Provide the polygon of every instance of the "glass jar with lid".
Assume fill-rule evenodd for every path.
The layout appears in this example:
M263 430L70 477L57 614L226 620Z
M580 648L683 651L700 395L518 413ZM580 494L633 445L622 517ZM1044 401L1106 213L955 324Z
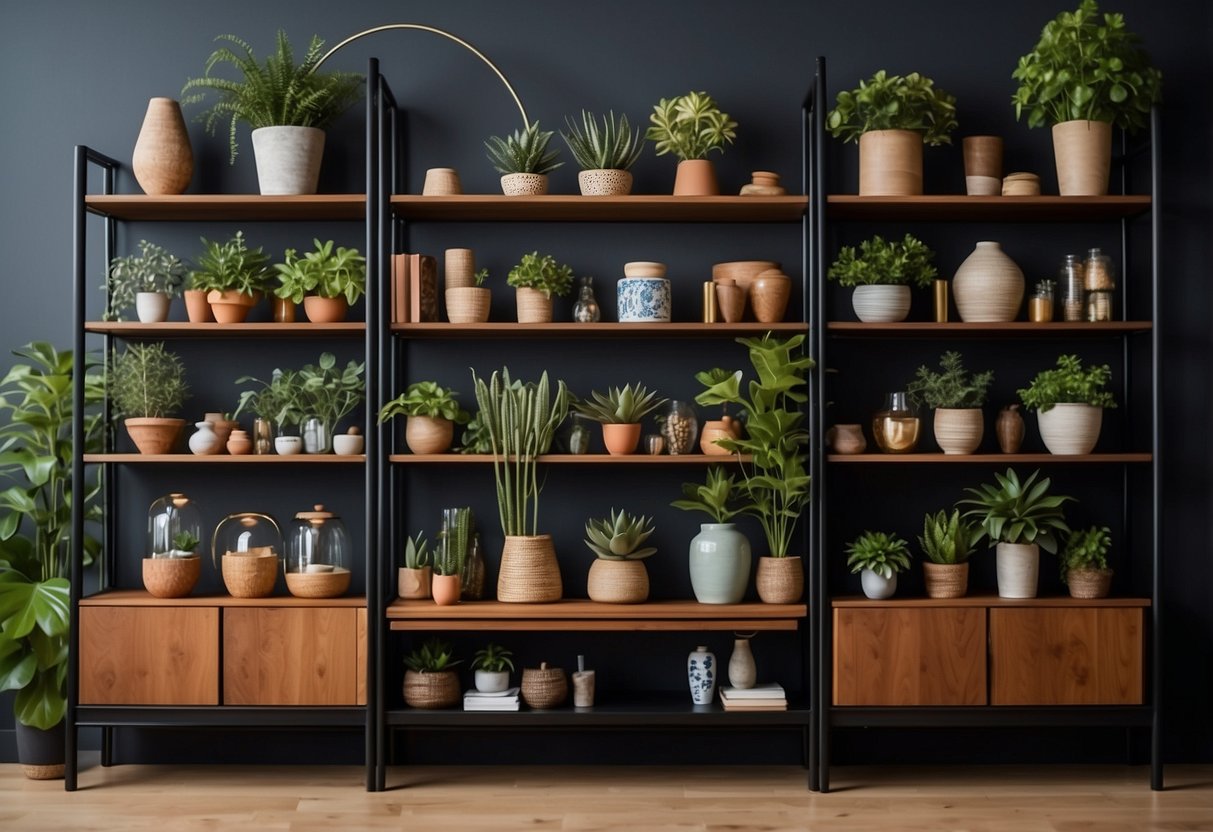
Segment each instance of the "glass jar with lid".
M1085 272L1084 277L1087 294L1085 319L1091 322L1113 321L1113 291L1115 287L1115 272L1112 259L1098 248L1091 248L1084 264Z
M216 528L212 538L212 559L221 572L227 591L234 597L259 598L271 595L275 587L283 545L281 527L271 515L255 512L243 512L229 515Z
M160 598L177 598L189 595L199 578L201 561L198 553L201 535L201 517L197 506L185 493L175 492L159 498L151 504L148 514L148 542L142 570L144 586L151 595Z
M1059 281L1062 294L1062 300L1063 320L1068 322L1085 320L1086 316L1085 279L1085 263L1078 255L1066 255L1064 262L1059 273Z
M350 539L344 523L337 515L326 510L323 504L315 504L312 510L299 512L295 515L289 535L286 568L286 585L292 596L312 598L330 598L342 595L348 590L351 577L349 566L351 555Z
M1054 318L1054 304L1056 281L1046 279L1038 281L1032 295L1029 300L1029 320L1033 322L1051 322Z

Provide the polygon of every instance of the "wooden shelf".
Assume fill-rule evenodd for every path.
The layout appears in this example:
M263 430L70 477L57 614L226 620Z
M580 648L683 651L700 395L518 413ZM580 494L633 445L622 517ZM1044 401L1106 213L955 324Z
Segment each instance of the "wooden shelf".
M574 708L568 705L553 709L535 710L524 707L518 711L463 711L460 707L445 709L426 709L404 708L388 710L386 714L387 725L394 727L458 728L489 727L525 729L539 727L562 727L574 730L650 727L657 728L703 728L728 726L800 728L809 724L811 712L793 697L788 710L726 711L718 702L697 706L691 703L688 694L635 693L625 698L622 693L604 703L601 691L595 705L590 708Z
M178 322L147 323L137 322L110 322L100 321L85 323L85 332L113 335L129 339L138 338L197 338L220 339L257 338L349 338L362 337L366 329L364 322L320 323L280 323L266 322L231 324Z
M1026 599L1016 599L1002 598L995 595L978 593L959 598L941 599L918 597L895 598L875 600L860 596L835 597L831 602L834 608L934 608L979 607L997 608L1006 607L1024 607L1047 608L1057 607L1094 608L1119 607L1150 607L1152 601L1148 598L1111 597L1100 599L1078 599L1065 596L1041 597Z
M749 463L752 459L752 455L709 455L698 453L679 455L653 455L638 453L627 455L594 454L545 454L538 456L537 461L546 464L593 465L698 465L732 463ZM490 454L461 454L455 453L433 454L410 454L391 454L388 461L399 464L492 464L494 457Z
M427 601L395 601L388 606L386 614L392 630L506 631L752 631L794 631L807 613L806 604L748 604L726 605L700 604L694 601L657 601L633 605L604 604L582 599L569 599L549 604L522 604L493 601L467 602L452 606L439 606Z
M398 323L390 325L392 331L397 337L415 339L445 339L506 338L530 339L543 338L626 338L716 338L746 336L760 336L767 332L795 334L809 332L805 323L712 323L690 322L664 323L579 323L563 322L539 324L521 324L514 322L487 322L479 324L419 323Z
M1084 455L1057 455L1049 453L1030 453L1008 454L997 453L962 455L947 455L940 453L887 454L881 453L867 453L850 455L832 454L827 455L827 462L842 464L1020 464L1099 464L1151 463L1152 459L1151 453L1099 453Z
M120 194L116 195L89 195L84 199L89 212L122 220L143 221L220 221L224 222L247 221L289 221L308 220L323 221L364 220L366 210L366 196L359 194L330 194L287 196L266 196L247 194L189 195L157 196Z
M950 338L954 337L1011 338L1040 338L1082 336L1096 337L1148 332L1152 329L1152 321L1062 322L1038 323L1022 321L1003 323L925 322L871 323L846 321L826 323L827 334L842 337L900 338L905 337Z
M925 221L999 222L1096 222L1134 217L1145 213L1151 209L1151 197L1147 195L1076 196L1072 197L1050 196L1020 197L951 195L883 196L830 195L827 199L827 217L834 220L890 221L902 222Z
M80 606L167 607L321 607L365 608L367 604L365 596L349 596L325 599L315 598L301 598L293 596L274 596L263 598L238 598L227 595L191 596L180 598L158 598L141 589L116 589L81 598Z
M390 199L394 215L407 220L455 221L477 222L481 221L670 222L800 222L807 207L807 198L803 196L750 197L728 196L677 197L670 195L643 195L588 197L576 195L550 195L523 197L498 195L468 194L451 196L396 195Z
M239 465L300 465L323 464L362 465L366 462L366 455L302 454L283 456L272 454L235 456L226 454L206 455L196 455L188 453L162 454L118 453L93 453L84 455L84 463L89 464L116 463L123 464L192 464L207 465L216 464Z

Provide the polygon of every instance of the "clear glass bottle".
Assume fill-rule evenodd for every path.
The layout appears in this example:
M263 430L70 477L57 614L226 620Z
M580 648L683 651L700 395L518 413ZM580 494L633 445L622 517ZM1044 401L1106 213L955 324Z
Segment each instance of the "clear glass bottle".
M1051 322L1054 318L1054 304L1056 281L1045 279L1037 282L1029 303L1029 320L1033 322Z
M579 279L579 287L578 298L573 307L573 322L584 323L600 322L601 318L601 311L594 293L592 276L584 276Z
M474 532L468 552L461 577L461 599L474 601L483 599L485 588L485 576L486 570L481 539L478 532Z
M474 521L472 510L468 507L445 508L442 513L442 525L439 533L433 561L434 574L445 576L462 576L472 544Z
M201 540L201 516L196 504L185 493L176 492L158 498L151 504L148 514L148 541L147 558L181 558L196 557Z
M661 433L664 437L667 452L671 455L685 455L693 452L698 435L698 424L695 409L687 402L671 400L661 422Z
M588 452L591 434L591 429L588 420L579 414L572 414L572 426L568 439L569 454L584 454Z
M1087 291L1086 306L1086 320L1093 322L1109 321L1113 320L1113 291L1115 287L1115 271L1111 257L1104 255L1100 248L1091 248L1085 262L1085 287Z
M1059 280L1062 292L1063 321L1084 321L1086 316L1085 291L1085 266L1081 258L1076 255L1066 255L1064 262L1059 273Z
M322 504L316 504L311 511L302 511L295 515L289 535L286 568L286 583L291 594L300 597L326 598L340 596L348 589L351 576L349 566L352 558L351 543L347 530L340 517L326 510Z
M332 447L331 428L318 417L313 416L305 419L302 425L302 437L305 454L325 454L330 452Z
M886 394L883 408L874 415L872 425L873 435L878 446L884 453L912 453L916 447L919 439L921 422L910 401L908 393L903 391Z

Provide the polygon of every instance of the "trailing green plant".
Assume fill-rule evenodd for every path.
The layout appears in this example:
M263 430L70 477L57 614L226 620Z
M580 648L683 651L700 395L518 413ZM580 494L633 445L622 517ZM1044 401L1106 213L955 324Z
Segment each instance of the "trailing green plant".
M324 40L313 36L301 62L296 64L292 47L284 31L278 30L275 52L259 63L249 43L229 33L214 38L232 45L218 47L207 59L203 77L188 79L182 90L182 105L204 102L207 92L215 93L216 100L197 116L211 136L221 123L227 122L231 164L237 155L236 124L243 121L252 129L271 126L292 126L326 128L362 97L362 75L344 72L323 73L315 71L323 55ZM220 64L230 64L243 77L235 81L212 74Z
M952 565L966 562L972 553L977 537L977 530L961 516L958 509L954 509L950 515L942 509L935 514L926 514L924 518L923 533L917 540L928 560L937 564Z
M460 407L453 389L444 387L433 381L423 381L411 384L402 395L384 404L379 413L379 423L398 415L443 418L459 424L467 424L471 416Z
M904 76L890 75L884 70L879 70L867 81L860 80L858 88L839 92L835 108L827 114L826 129L835 137L848 142L857 141L863 133L878 130L909 130L922 134L924 143L932 146L951 143L950 133L957 128L955 97L935 87L932 79L915 72Z
M1067 536L1066 544L1060 558L1060 576L1063 583L1068 583L1068 571L1073 570L1109 570L1107 556L1111 546L1111 535L1109 527L1092 527L1085 530L1075 530Z
M582 109L580 125L573 118L565 117L569 132L560 132L581 170L608 169L629 170L639 157L643 147L639 127L633 131L626 114L621 114L617 121L612 111L601 118L602 124L601 129L594 114Z
M174 535L171 542L172 547L175 551L184 552L194 552L200 543L200 539L189 531L181 531Z
M273 282L273 271L270 265L270 259L260 247L253 249L248 248L242 231L238 231L233 237L222 243L201 238L205 250L197 257L196 268L190 275L189 288L206 291L235 291L252 297L270 290Z
M733 518L744 510L736 501L734 491L736 483L734 475L725 473L721 467L713 466L708 471L705 484L691 483L683 483L681 487L683 498L672 502L671 506L688 511L700 511L708 514L716 524L729 523Z
M233 418L247 411L276 425L287 427L300 424L305 414L306 402L302 392L298 371L275 369L269 382L250 376L237 378L236 385L254 382L262 386L256 389L242 391Z
M841 287L851 287L863 285L895 285L910 284L925 289L937 276L937 270L931 263L935 252L908 232L901 241L886 241L879 234L861 243L858 251L852 246L841 247L835 261L828 270L827 277L838 282Z
M356 249L339 246L333 251L334 241L330 240L322 244L318 239L314 239L314 249L299 257L295 249L287 249L284 254L284 262L275 264L273 268L278 274L279 286L273 291L277 297L290 300L296 304L301 303L306 295L311 294L328 299L343 297L352 306L366 291L366 260Z
M681 160L706 159L711 151L723 152L724 147L735 140L737 123L721 110L715 100L705 92L692 91L670 99L661 98L650 116L650 125L645 134L645 138L654 141L656 155L675 154Z
M1050 410L1056 403L1078 403L1104 408L1116 408L1116 402L1111 392L1105 389L1111 380L1111 371L1108 365L1091 365L1084 370L1081 360L1075 355L1063 355L1058 358L1056 368L1039 372L1027 388L1021 388L1017 392L1023 403L1029 410L1038 409L1043 412Z
M507 284L516 288L531 288L543 292L549 296L565 296L571 291L573 282L573 270L568 264L558 264L553 256L546 254L541 256L536 251L523 255L519 263L510 270L507 277Z
M1075 11L1062 13L1046 24L1033 51L1021 57L1011 76L1020 83L1012 98L1018 120L1027 111L1029 128L1079 119L1108 122L1134 132L1147 127L1151 107L1161 98L1161 73L1153 67L1137 36L1126 29L1123 14L1100 13L1095 0L1083 0Z
M847 565L853 574L867 569L887 580L898 574L909 570L911 566L909 546L905 539L882 532L865 531L846 547Z
M184 378L184 365L176 354L167 350L162 342L129 343L126 350L114 356L109 375L109 392L113 402L116 415L123 418L172 418L179 410L190 393Z
M585 525L585 544L598 558L606 560L641 560L656 553L656 547L641 547L655 531L651 517L630 515L625 509L617 512L612 508L608 518L591 518Z
M121 320L121 311L135 305L136 295L141 292L160 292L172 297L180 294L188 268L185 263L162 247L144 240L139 240L139 253L113 258L108 268L106 286L108 300L104 320Z
M736 340L747 348L757 378L749 381L747 395L742 392L743 371L728 372L718 368L695 375L706 389L696 396L696 402L703 406L735 404L744 408L747 439L719 439L716 443L732 453L752 454L752 463L741 465L744 478L744 492L748 503L742 510L760 521L772 557L786 557L792 544L792 535L803 509L810 497L810 477L806 469L808 432L804 426L805 413L801 406L808 400L802 389L807 384L806 375L816 364L803 353L804 334L784 340L767 333L761 338L742 338Z
M502 672L507 670L514 671L515 667L512 661L513 652L496 643L490 643L475 653L471 666L472 671L479 670L494 673Z
M519 173L548 174L564 163L558 160L559 150L548 151L548 145L555 131L541 131L537 121L527 125L523 130L516 130L504 138L492 135L485 143L488 158L498 172L504 175Z
M13 365L0 382L0 474L6 485L0 493L0 691L15 690L14 713L19 723L46 731L64 719L70 614L70 562L72 547L72 505L79 500L88 525L103 519L98 499L101 487L100 466L87 471L85 483L73 483L73 452L96 452L102 449L104 384L97 357L86 354L75 364L72 351L59 352L47 342L33 342L13 352L25 361ZM74 449L72 432L74 408L73 372L84 372L83 448ZM86 530L82 541L86 565L99 553L102 544Z
M602 424L638 424L645 416L666 403L668 399L657 397L656 391L649 391L644 385L637 383L634 388L630 383L621 388L610 386L605 394L593 390L590 400L577 400L572 402L572 406L576 412Z
M420 569L429 565L431 556L430 545L423 532L418 532L415 536L411 536L407 539L404 550L404 564L407 569Z
M954 351L947 351L941 356L940 363L941 372L936 372L925 366L919 366L914 380L907 385L907 390L915 404L933 409L944 408L981 408L986 402L989 387L993 380L993 372L969 373L964 368L961 353Z
M995 474L996 484L984 484L977 488L965 488L973 497L960 500L957 505L970 505L975 507L963 513L965 518L973 518L979 522L979 530L974 542L987 538L991 548L998 543L1021 544L1037 544L1046 551L1055 554L1057 550L1057 533L1070 533L1061 507L1073 497L1049 494L1050 478L1037 481L1039 469L1021 483L1016 472L1008 467L1005 475Z
M404 659L404 663L409 670L420 673L433 673L447 671L462 662L454 658L454 654L450 644L438 638L434 637L429 639L408 654Z
M433 553L433 570L435 575L444 576L462 576L471 543L474 524L472 509L466 507L448 510L447 514L453 517L453 522L446 524L439 534Z

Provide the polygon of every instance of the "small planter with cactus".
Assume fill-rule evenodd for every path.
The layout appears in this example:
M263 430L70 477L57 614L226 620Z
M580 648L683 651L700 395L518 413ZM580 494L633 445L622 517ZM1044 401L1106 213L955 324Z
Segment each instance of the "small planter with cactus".
M720 192L716 174L708 155L711 151L723 152L725 145L734 142L737 123L721 110L713 98L705 92L691 91L684 95L669 99L661 98L650 116L650 125L644 137L655 142L656 155L674 154L680 159L673 189L674 196L717 196Z
M1091 453L1097 444L1101 430L1103 409L1116 407L1115 398L1106 388L1112 378L1109 365L1093 365L1085 368L1077 355L1061 355L1056 367L1039 373L1027 387L1017 391L1026 408L1038 411L1038 425L1041 437L1049 452L1056 455L1083 455Z
M603 439L609 455L628 455L635 452L641 435L641 419L664 404L669 400L657 397L656 391L648 391L644 385L638 383L634 386L628 383L622 388L610 387L605 394L593 391L589 400L574 401L573 407L578 413L602 424Z
M432 381L424 381L411 384L402 395L386 403L380 411L379 418L380 423L398 415L406 415L405 443L413 454L435 454L448 452L453 442L455 424L468 424L470 415L459 406L455 392Z
M127 431L141 454L164 454L172 452L185 424L184 420L173 416L181 407L190 392L184 378L184 368L179 357L166 349L161 341L143 344L130 343L125 351L115 356L109 374L109 392L116 411L123 419Z
M551 254L540 255L536 250L522 256L520 262L511 269L507 277L507 283L516 289L517 319L519 323L550 323L553 318L553 295L563 297L571 292L573 281L573 271L569 265L558 263Z
M930 598L957 598L966 596L969 571L968 559L972 553L977 534L973 526L961 517L959 510L954 509L949 516L945 510L924 516L923 534L917 539L926 559L922 563L927 594Z
M919 366L914 380L906 388L916 405L934 409L934 432L936 441L945 455L965 455L973 453L980 445L984 434L983 406L986 400L989 387L993 380L993 372L970 373L965 370L961 354L955 351L946 351L940 359L940 372L936 372L925 366Z
M398 578L397 585L399 598L406 600L424 600L432 598L432 569L430 565L430 545L423 532L418 532L416 535L409 537L405 545L404 556L404 566L398 569Z
M1108 567L1107 557L1111 544L1110 530L1106 527L1092 527L1086 530L1076 530L1069 534L1061 556L1061 580L1068 585L1071 597L1083 599L1097 599L1106 597L1109 593L1113 570Z
M935 257L933 251L912 235L906 234L901 241L886 241L879 234L862 242L858 250L851 246L842 246L827 274L828 279L835 281L842 287L853 287L852 307L859 320L866 323L888 323L903 321L910 312L912 296L910 285L925 289L937 277L937 271L930 261Z
M432 637L404 658L406 669L403 685L403 698L408 706L420 709L438 709L455 707L461 702L461 690L458 676L453 667L461 662L454 657L450 644Z
M528 125L521 131L517 130L504 138L492 135L485 143L488 157L497 171L502 174L501 183L503 193L508 196L533 196L547 194L549 187L548 174L564 163L557 161L559 150L548 151L548 145L555 131L540 131L538 121Z
M866 531L846 547L847 565L853 573L860 573L862 589L866 597L875 600L887 599L895 594L897 587L897 575L910 569L911 563L908 543L900 537L882 532Z
M649 578L643 560L657 551L655 547L641 547L655 531L650 517L630 515L626 510L617 512L612 508L609 517L592 519L585 526L585 545L598 556L590 568L587 581L587 594L592 601L617 604L643 603L649 596Z
M191 289L204 291L212 314L218 323L241 323L246 319L251 309L271 286L273 275L268 256L264 254L261 247L249 249L242 232L238 231L233 237L223 243L202 239L204 250L197 260L197 269L191 273L190 282Z
M275 297L296 304L302 303L309 321L313 323L331 323L345 321L349 308L366 292L366 260L356 249L339 246L334 250L334 240L323 243L314 238L314 249L299 257L295 249L286 249L283 262L275 264L274 268L278 274L279 285L274 291Z
M489 320L491 308L491 289L484 285L489 275L487 268L482 268L473 274L474 285L469 286L447 287L444 293L445 306L449 322L454 324L481 323Z
M467 507L448 508L443 511L443 525L436 544L433 559L433 571L432 594L437 605L457 605L461 598L462 578L471 545L474 521L471 509Z
M643 146L639 128L633 131L625 113L616 120L613 111L602 117L601 128L594 114L582 110L580 123L570 118L565 118L569 132L560 132L581 170L577 177L582 196L604 196L627 195L632 191L633 178L630 169L641 153Z
M515 670L511 651L496 643L490 643L475 653L471 666L474 672L474 682L476 690L481 693L502 693L508 690L511 672Z
M107 276L108 307L105 314L106 320L121 320L121 311L134 305L140 322L156 323L168 320L172 298L180 294L187 270L185 263L162 247L140 239L139 254L113 258Z

